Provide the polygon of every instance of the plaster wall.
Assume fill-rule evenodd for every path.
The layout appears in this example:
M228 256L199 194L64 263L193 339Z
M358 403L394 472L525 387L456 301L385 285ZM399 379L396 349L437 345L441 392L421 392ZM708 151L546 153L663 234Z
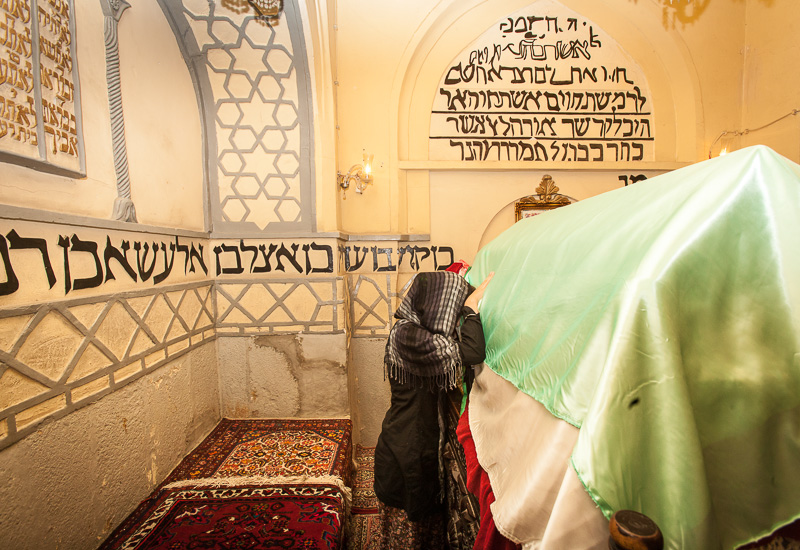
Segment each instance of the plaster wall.
M119 25L119 49L123 104L125 113L127 153L130 167L131 193L140 223L196 230L208 230L204 216L203 135L200 124L198 102L187 67L166 19L156 0L135 3L124 13Z
M3 505L0 515L0 547L19 550L95 548L210 431L220 419L217 367L214 343L208 343L99 401L57 421L48 423L29 437L0 452L0 495Z
M470 261L488 221L513 200L534 192L542 174L562 170L570 173L556 176L562 194L590 196L624 185L618 176L644 173L650 176L704 159L717 129L736 122L741 111L742 49L744 42L745 3L710 2L698 4L613 0L599 4L582 0L563 0L560 4L592 21L615 39L644 73L652 90L657 142L654 161L613 166L568 166L557 163L435 163L429 162L428 140L431 106L440 81L454 58L487 28L509 14L537 3L526 1L419 3L395 8L346 0L337 3L336 55L339 169L344 170L359 160L363 149L375 154L374 183L362 196L340 197L343 230L358 233L404 232L430 234L432 241L470 240L462 254ZM464 224L459 222L465 211L470 213L469 236L464 235Z
M800 45L796 39L800 30L800 6L791 0L748 0L746 19L746 41L743 47L744 68L743 99L740 124L720 129L738 131L752 129L756 131L730 140L733 148L764 143L795 162L800 162L800 115L789 116L762 130L755 130L776 120L800 108L800 74L795 70L800 52Z
M302 13L311 84L310 91L313 108L313 130L315 178L316 229L321 232L340 230L341 220L337 186L333 184L337 168L337 123L336 86L332 84L338 79L334 62L337 54L335 37L337 33L335 22L335 4L322 0L308 0L299 6Z
M189 75L174 38L156 1L139 2L124 12L120 20L118 44L131 193L140 223L204 230L201 132L196 100ZM105 219L111 218L114 202L118 194L114 162L104 40L104 17L100 2L74 1L83 129L86 154L86 177L59 176L3 162L0 183L0 202L4 204Z
M345 334L322 335L318 334L283 334L246 337L219 337L217 343L220 371L220 387L223 416L227 418L315 418L346 417L350 414L348 391Z
M358 424L354 424L354 440L364 446L375 446L381 430L382 422L390 404L391 394L388 380L385 380L383 366L386 338L365 338L354 338L351 342L352 362L350 366L354 373L354 387L359 420Z

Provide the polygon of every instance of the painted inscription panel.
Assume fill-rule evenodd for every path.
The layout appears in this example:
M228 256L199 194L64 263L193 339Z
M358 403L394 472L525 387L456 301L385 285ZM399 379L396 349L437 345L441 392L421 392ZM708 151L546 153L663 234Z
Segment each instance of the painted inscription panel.
M653 112L649 89L643 73L617 43L593 22L551 0L542 0L497 22L454 60L443 76L433 104L430 134L430 158L436 160L491 161L567 161L584 162L652 160L654 153Z
M0 0L0 152L5 159L16 159L79 173L84 171L77 78L74 25L72 4L67 0Z

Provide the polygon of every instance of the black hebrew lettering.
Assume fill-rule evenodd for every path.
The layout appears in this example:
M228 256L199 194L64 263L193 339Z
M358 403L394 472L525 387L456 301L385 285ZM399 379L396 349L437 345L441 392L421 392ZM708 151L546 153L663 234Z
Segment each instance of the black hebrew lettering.
M181 245L177 236L175 238L175 248L176 252L183 253L184 255L184 274L188 273L189 255L189 247L186 245Z
M59 236L58 243L63 249L64 264L65 280L65 294L69 293L72 287L69 260L69 236Z
M69 273L69 250L76 252L82 252L91 254L95 263L96 274L91 277L75 279L74 281L70 281L68 276L66 279L66 294L70 289L69 287L71 283L71 290L79 290L99 287L103 282L103 267L98 252L98 244L93 241L84 241L78 238L74 233L69 241L66 237L59 239L59 245L64 247L65 265L65 273Z
M412 246L408 245L408 246L401 248L409 257L408 261L409 265L412 269L419 270L419 263L417 260L416 254ZM398 268L400 264L398 260Z
M404 255L408 254L409 258L409 265L412 269L419 270L419 263L416 256L415 248L409 245L407 246L398 248L399 257L398 260L398 267L400 267L402 260Z
M269 259L272 255L277 249L277 245L273 244L270 244L269 249L269 253L267 253L267 246L261 243L258 247L259 251L264 262L264 266L257 266L251 269L253 273L266 273L271 271L271 267L269 261Z
M254 246L245 245L243 240L240 240L240 247L241 251L245 253L249 252L252 253L252 259L250 265L250 272L253 272L254 265L258 258L258 253L259 251L257 246L253 245Z
M308 245L304 245L303 249L306 254L306 273L333 273L333 253L332 248L328 245L317 245L314 241ZM312 267L311 264L309 252L311 250L321 251L326 253L327 263L325 267Z
M436 247L432 245L431 250L433 254L434 266L434 270L445 270L454 263L454 252L451 247L443 246ZM444 262L440 263L437 257L437 252L448 252L450 257L448 262Z
M38 249L41 254L44 267L50 288L54 286L56 282L55 274L51 264L47 248L47 244L45 239L37 238L21 238L13 228L7 235L9 245L11 250L22 249Z
M118 279L115 270L122 268L132 282L146 282L153 276L153 284L160 284L172 274L176 252L184 253L184 275L196 271L195 261L206 275L208 272L203 255L203 246L199 244L182 244L177 235L168 247L165 243L147 242L121 240L118 246L113 245L111 237L107 235L102 255L99 242L81 239L77 234L57 236L57 245L63 249L64 286L65 295L74 290L96 288L109 281ZM21 237L16 230L12 229L4 237L0 235L0 250L6 273L6 281L0 284L0 295L11 294L18 290L20 282L13 269L11 252L23 250L38 250L41 255L43 267L50 289L55 286L57 279L50 258L46 239ZM76 265L85 273L87 268L94 270L94 275L74 279L72 274ZM135 260L128 254L132 248L136 254ZM157 275L153 275L159 265L163 268ZM158 253L159 249L164 253L161 257ZM171 251L168 257L167 248Z
M0 235L0 257L3 261L6 277L6 281L0 283L0 295L7 295L12 294L18 290L19 286L19 281L12 267L8 246L6 238Z
M417 269L419 268L420 262L424 260L431 255L430 249L426 247L420 247L414 246L413 251L412 258L415 258L417 263L416 268ZM420 258L420 254L425 254Z
M446 70L432 109L430 137L434 154L469 162L490 161L535 161L590 162L642 160L654 150L647 87L638 69L627 66L616 45L604 40L590 21L574 18L562 18L546 12L506 18L484 36L482 45L465 52Z
M144 247L138 242L134 242L134 249L137 254L137 263L138 273L141 281L144 282L150 279L154 270L157 258L157 252L160 246L156 243L153 243L152 253L153 252L152 260L149 268L145 268L145 266L150 248L148 243L144 243ZM140 257L140 252L143 248L144 254Z
M377 272L396 271L397 267L392 265L391 257L392 249L390 248L384 248L370 247L373 254L373 271ZM387 255L386 256L388 265L379 267L378 257L383 254Z
M630 176L626 175L621 175L617 178L624 183L624 186L632 185L640 181L646 180L647 176L644 174L631 174Z
M216 257L216 262L217 266L216 273L218 277L222 273L227 274L241 274L244 270L242 265L238 247L229 245L223 243L215 247L214 250ZM233 252L235 257L236 267L229 267L223 268L221 267L220 256L223 252Z
M353 250L355 253L355 263L351 267L349 256L350 248L349 246L345 248L345 267L347 272L355 271L359 269L363 264L366 258L368 250L365 246L363 249L364 253L360 260L358 254L359 250L362 248L354 245Z
M169 248L171 252L170 260L167 261L167 246L162 242L161 244L161 248L163 252L164 262L164 268L161 273L153 277L154 284L159 284L165 280L170 274L172 270L174 262L176 249L176 243L170 243Z
M74 290L97 288L106 282L117 279L120 267L132 282L146 282L152 278L154 284L160 284L172 275L176 255L183 253L184 275L195 272L195 260L206 275L208 271L203 255L203 246L199 244L182 244L178 236L168 245L164 242L146 242L122 240L115 246L110 236L106 236L103 252L99 252L99 243L92 240L83 240L76 234L58 236L57 243L63 250L64 284L65 295ZM333 249L330 245L289 243L248 245L241 238L237 244L222 243L214 248L217 275L241 275L247 270L252 274L267 273L275 270L285 272L290 263L297 273L334 273ZM351 263L351 247L339 247L347 272L358 270L365 264L367 253L372 252L372 271L377 272L396 272L406 257L411 268L418 271L423 268L423 262L429 259L433 270L443 270L454 262L454 253L452 247L442 246L425 247L408 245L397 247L397 263L393 262L394 249L390 248L354 246L355 263ZM5 272L5 282L0 282L0 295L9 295L19 290L20 281L12 265L12 250L39 250L51 289L57 281L50 261L46 239L37 238L23 238L13 229L4 236L0 235L0 256ZM94 266L94 275L73 279L76 264L84 274L87 266ZM249 269L242 262L242 254L249 255ZM304 266L297 256L301 248L305 256ZM135 250L135 259L128 253ZM385 255L386 261L379 260Z
M281 260L283 258L287 259L292 265L298 273L303 273L303 269L296 259L296 255L299 248L299 244L292 244L291 246L292 252L290 253L283 243L276 253L277 264L276 269L280 271L286 271Z
M208 274L208 270L205 264L203 257L203 245L198 244L196 250L194 244L192 244L189 255L190 257L190 263L189 272L195 273L194 260L197 260L204 274Z
M105 269L105 280L106 282L115 278L110 266L110 262L113 258L120 264L131 279L135 282L137 281L137 276L135 271L127 259L127 252L130 247L130 242L122 240L121 246L122 252L116 248L111 244L111 240L108 236L104 253Z

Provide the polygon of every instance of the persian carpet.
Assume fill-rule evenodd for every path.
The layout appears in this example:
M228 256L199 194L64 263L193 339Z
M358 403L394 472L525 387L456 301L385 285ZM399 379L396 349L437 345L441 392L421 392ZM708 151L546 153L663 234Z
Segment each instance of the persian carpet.
M357 444L355 454L356 467L354 477L353 492L350 521L350 537L348 547L352 550L378 550L380 540L378 502L373 489L374 475L374 447L362 447Z
M173 550L209 548L261 549L266 548L301 549L340 549L344 507L343 495L337 486L300 484L299 485L251 486L216 488L202 487L161 490L145 501L123 522L101 546L99 550L151 550L167 548Z
M378 505L373 486L374 482L374 447L364 447L357 445L355 454L356 464L356 469L353 486L353 494L352 513L357 515L378 514Z
M219 478L266 478L297 477L310 478L332 476L341 478L345 484L349 485L351 473L351 423L350 419L300 420L273 419L265 420L237 420L223 419L207 438L180 463L159 487L163 487L176 482L196 479Z

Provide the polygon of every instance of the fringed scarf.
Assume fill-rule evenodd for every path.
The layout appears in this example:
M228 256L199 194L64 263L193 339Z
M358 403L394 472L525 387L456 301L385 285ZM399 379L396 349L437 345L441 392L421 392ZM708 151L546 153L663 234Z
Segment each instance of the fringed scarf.
M385 354L385 369L389 377L403 383L407 382L445 390L453 388L460 383L462 372L461 356L456 340L456 327L465 301L471 288L464 278L453 272L418 273L411 287L395 313L396 321L390 332Z

